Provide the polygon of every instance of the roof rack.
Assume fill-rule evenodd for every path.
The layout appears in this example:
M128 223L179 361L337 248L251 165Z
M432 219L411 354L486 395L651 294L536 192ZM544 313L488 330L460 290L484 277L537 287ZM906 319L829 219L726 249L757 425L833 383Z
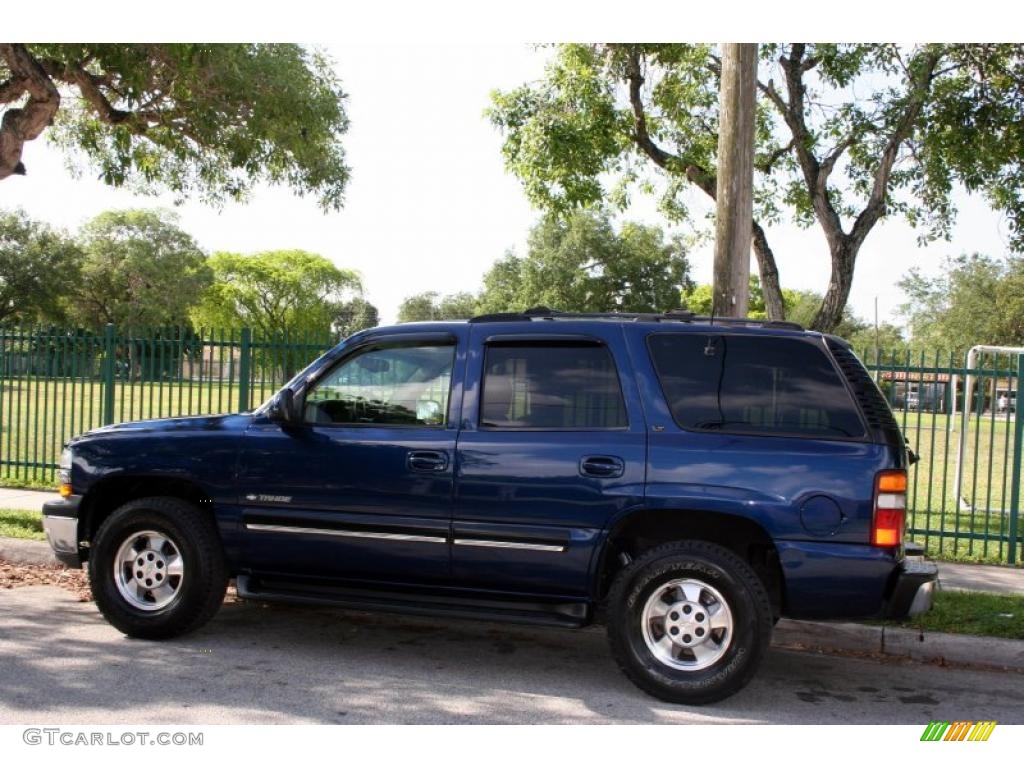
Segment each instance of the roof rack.
M550 320L608 319L635 322L706 322L712 324L752 326L803 331L803 326L795 322L775 320L762 320L750 318L715 317L698 315L686 310L670 310L664 313L644 312L565 312L541 306L531 308L521 312L510 312L486 314L470 318L469 323L481 323Z

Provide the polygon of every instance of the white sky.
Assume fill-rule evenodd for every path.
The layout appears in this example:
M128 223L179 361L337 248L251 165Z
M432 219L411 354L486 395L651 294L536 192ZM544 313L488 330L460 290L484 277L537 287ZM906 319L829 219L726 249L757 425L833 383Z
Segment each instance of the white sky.
M353 172L344 211L322 215L314 198L298 198L285 188L260 188L247 204L229 204L220 212L193 201L178 208L182 225L207 250L254 251L297 247L323 254L339 265L361 272L368 299L380 309L383 322L393 321L402 298L428 289L445 293L478 290L483 272L511 246L523 254L527 230L540 214L527 203L518 180L505 172L500 151L501 137L483 116L492 89L507 89L540 76L549 51L511 42L489 45L384 43L361 45L350 42L326 44L347 93L351 128L343 140ZM882 222L870 235L860 254L852 296L853 310L870 320L876 295L882 320L888 319L903 298L894 283L913 265L934 272L945 255L972 251L1005 254L1008 226L981 199L958 195L961 213L952 242L918 248L914 231L899 221ZM112 189L88 177L76 180L65 170L61 153L41 139L27 144L23 159L29 175L0 181L0 208L21 207L37 218L72 229L103 210L131 207L173 207L170 198L138 197L127 191ZM785 287L825 291L829 273L828 253L819 228L803 230L787 224L767 230ZM712 254L708 246L691 254L694 278L710 283ZM639 199L624 217L664 226L651 201Z

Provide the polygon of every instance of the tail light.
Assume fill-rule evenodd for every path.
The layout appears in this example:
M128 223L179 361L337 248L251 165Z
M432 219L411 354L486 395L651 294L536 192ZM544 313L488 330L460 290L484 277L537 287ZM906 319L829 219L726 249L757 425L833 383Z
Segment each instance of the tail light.
M902 545L905 526L907 478L906 470L885 470L877 474L875 483L874 504L874 514L871 539L872 546L887 547L897 547Z

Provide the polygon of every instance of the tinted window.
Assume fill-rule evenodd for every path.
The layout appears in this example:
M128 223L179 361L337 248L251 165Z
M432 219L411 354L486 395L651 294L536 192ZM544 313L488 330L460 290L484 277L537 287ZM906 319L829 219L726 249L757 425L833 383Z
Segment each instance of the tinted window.
M486 354L482 398L482 425L486 427L520 429L586 429L619 428L627 426L626 412L614 362L607 348L596 345L573 344L490 345Z
M359 424L425 426L440 426L446 422L455 346L439 346L398 346L368 350L342 362L315 385L305 399L305 417L307 422L323 424Z
M664 393L676 422L684 428L738 432L791 434L821 437L858 437L864 435L864 427L846 389L824 351L809 343L800 340L747 335L656 334L649 337L649 347Z

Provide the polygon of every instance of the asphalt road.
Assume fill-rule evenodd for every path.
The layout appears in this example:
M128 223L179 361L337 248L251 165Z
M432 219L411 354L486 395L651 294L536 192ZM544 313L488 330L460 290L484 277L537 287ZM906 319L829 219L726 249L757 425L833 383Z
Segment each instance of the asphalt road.
M78 724L355 723L733 723L926 724L932 720L995 720L1001 723L1024 723L1024 675L822 655L773 648L755 681L738 695L713 707L689 708L665 704L638 692L619 672L608 653L602 630L571 632L464 621L409 618L242 602L228 603L206 628L188 637L161 643L128 640L105 622L91 603L78 603L70 593L55 587L28 587L0 592L0 723Z

